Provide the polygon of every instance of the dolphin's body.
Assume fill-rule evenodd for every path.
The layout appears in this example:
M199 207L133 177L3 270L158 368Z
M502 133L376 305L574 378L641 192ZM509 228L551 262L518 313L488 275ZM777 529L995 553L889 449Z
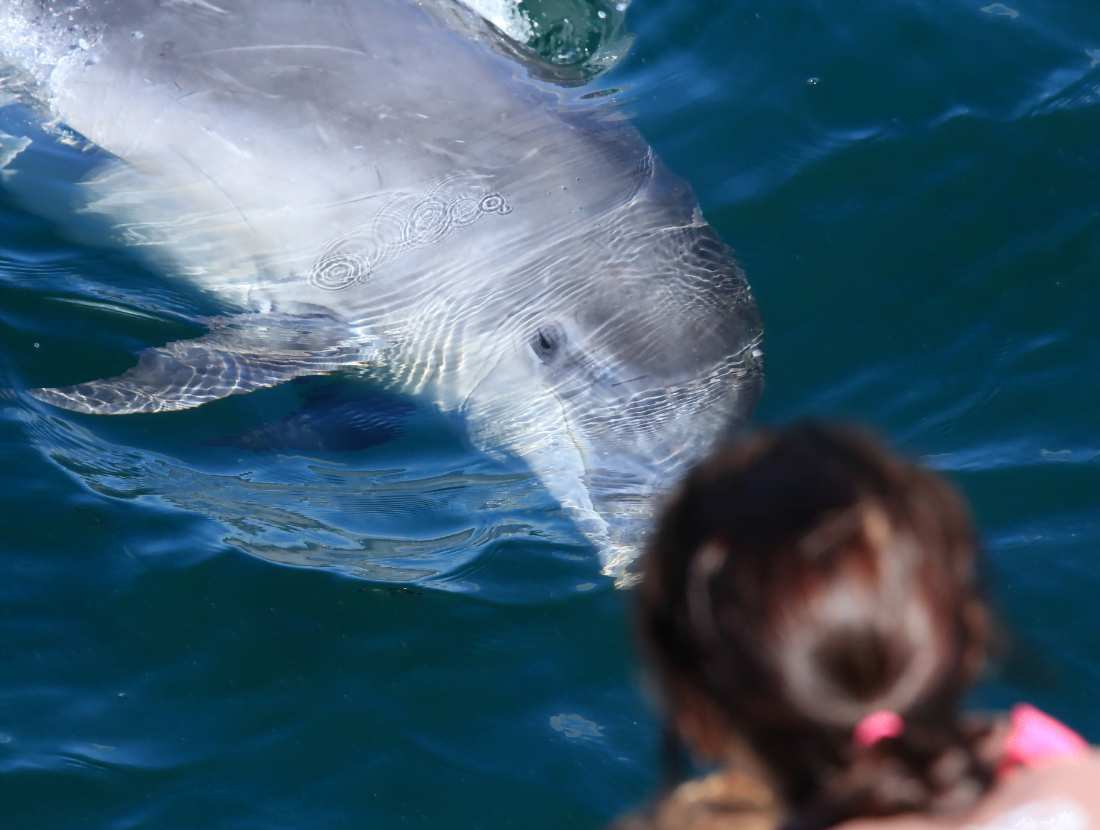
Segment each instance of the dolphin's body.
M451 0L83 0L0 0L0 59L22 71L43 111L117 158L86 181L87 211L105 219L118 242L138 247L161 268L217 296L227 315L211 319L209 335L145 351L137 367L116 378L30 393L53 405L82 412L112 414L174 410L345 366L374 364L391 387L460 414L477 449L524 459L600 550L605 568L614 573L630 558L654 493L752 411L761 389L759 316L741 272L702 215L688 186L667 171L609 102L568 94L547 66Z

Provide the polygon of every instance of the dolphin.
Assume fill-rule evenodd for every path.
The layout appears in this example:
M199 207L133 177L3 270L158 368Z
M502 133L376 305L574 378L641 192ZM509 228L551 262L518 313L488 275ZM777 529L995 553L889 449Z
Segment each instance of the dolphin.
M81 182L81 215L101 220L105 239L136 251L156 268L212 296L223 313L206 320L207 335L142 351L137 365L117 377L29 393L59 408L102 415L179 410L306 376L365 366L391 389L460 416L474 449L525 463L598 549L605 574L620 575L636 553L655 500L681 471L752 414L763 383L760 315L742 272L702 214L689 185L669 171L606 95L580 93L581 76L546 62L456 0L0 0L0 60L13 69L43 120L88 139L107 159Z

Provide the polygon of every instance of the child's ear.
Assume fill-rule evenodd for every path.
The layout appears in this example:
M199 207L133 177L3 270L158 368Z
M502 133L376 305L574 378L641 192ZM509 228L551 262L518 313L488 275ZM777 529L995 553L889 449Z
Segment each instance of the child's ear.
M734 728L727 714L711 697L690 684L682 681L676 684L675 725L680 737L690 749L696 759L704 762L727 765L774 788L775 784L772 777L760 759L750 747L742 734Z
M718 762L726 759L730 730L729 719L711 698L689 683L679 682L675 691L676 696L674 722L680 737L700 760Z

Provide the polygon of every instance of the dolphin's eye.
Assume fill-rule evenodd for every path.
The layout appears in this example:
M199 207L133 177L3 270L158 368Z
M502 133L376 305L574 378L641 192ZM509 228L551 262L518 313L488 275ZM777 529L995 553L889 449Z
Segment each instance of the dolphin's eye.
M532 347L541 360L547 361L553 358L558 351L561 343L564 339L563 333L555 326L539 328L532 341Z

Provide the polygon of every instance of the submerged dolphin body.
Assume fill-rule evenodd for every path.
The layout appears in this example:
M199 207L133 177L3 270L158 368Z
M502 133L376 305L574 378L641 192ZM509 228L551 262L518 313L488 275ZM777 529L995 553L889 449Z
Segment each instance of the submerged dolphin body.
M81 412L111 414L175 410L340 367L371 365L394 388L462 416L475 448L525 461L599 549L606 572L617 574L632 556L655 492L751 413L761 388L759 315L741 271L702 216L690 188L664 168L633 128L607 101L570 94L552 69L457 2L393 0L0 0L0 59L21 71L45 114L86 137L116 159L86 180L86 211L105 220L117 242L140 249L157 267L215 295L227 314L208 320L209 334L143 352L137 366L119 377L30 393L47 403Z

